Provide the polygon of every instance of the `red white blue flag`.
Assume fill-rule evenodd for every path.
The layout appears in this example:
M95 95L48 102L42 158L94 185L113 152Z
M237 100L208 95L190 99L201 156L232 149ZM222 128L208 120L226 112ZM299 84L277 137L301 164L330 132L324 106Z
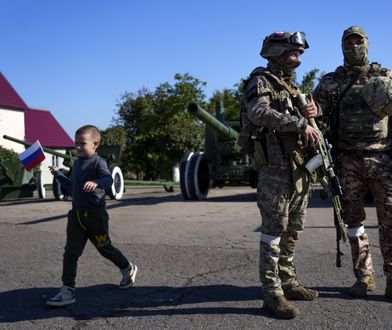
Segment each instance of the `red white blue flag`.
M39 141L38 140L27 149L18 155L18 156L24 167L28 170L30 170L40 163L45 159L45 155L42 147Z

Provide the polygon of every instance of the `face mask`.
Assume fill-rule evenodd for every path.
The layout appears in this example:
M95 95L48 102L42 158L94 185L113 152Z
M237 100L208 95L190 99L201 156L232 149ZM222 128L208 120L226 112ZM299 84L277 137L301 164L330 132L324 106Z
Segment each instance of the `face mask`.
M285 73L292 73L301 63L300 59L296 60L294 60L288 56L288 53L286 53L274 59L271 59L272 62Z
M368 60L368 49L367 44L363 44L354 46L347 49L343 48L343 52L345 61L346 62L350 65L355 66L363 66L367 64Z

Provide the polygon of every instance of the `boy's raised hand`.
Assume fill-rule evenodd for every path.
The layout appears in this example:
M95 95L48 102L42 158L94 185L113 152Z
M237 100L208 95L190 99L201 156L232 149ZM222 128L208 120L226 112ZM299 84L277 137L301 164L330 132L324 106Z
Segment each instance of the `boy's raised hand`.
M84 183L83 190L87 192L91 192L98 186L97 183L96 183L92 181L88 181Z
M59 167L55 166L48 166L48 167L50 171L53 175L58 171L59 171Z

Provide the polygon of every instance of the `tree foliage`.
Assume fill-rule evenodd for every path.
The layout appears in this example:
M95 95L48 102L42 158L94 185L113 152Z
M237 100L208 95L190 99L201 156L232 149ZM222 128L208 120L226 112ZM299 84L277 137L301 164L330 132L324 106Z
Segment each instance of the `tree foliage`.
M110 127L105 130L100 132L101 136L101 145L120 145L124 149L127 143L127 138L125 129L121 126L120 125L116 125Z
M20 161L17 153L13 151L0 146L0 158L3 163L9 168L11 169L16 167L20 167Z
M225 118L226 121L239 121L240 109L242 97L242 90L243 80L241 82L235 85L233 89L225 89L222 91L216 91L213 95L209 101L208 108L209 112L214 113L215 109L216 102L222 101L224 110Z
M317 78L317 75L319 71L319 69L315 68L305 74L300 85L299 86L302 92L306 94L311 92L314 90Z
M136 95L129 93L123 94L118 105L116 124L124 128L127 140L123 156L127 159L126 170L136 174L138 178L149 179L170 179L171 168L175 161L179 160L186 151L203 148L204 131L203 126L197 123L185 110L188 103L192 101L197 102L205 106L204 102L205 96L203 89L206 83L187 74L176 74L174 78L175 82L171 84L167 82L160 85L153 92L143 87Z

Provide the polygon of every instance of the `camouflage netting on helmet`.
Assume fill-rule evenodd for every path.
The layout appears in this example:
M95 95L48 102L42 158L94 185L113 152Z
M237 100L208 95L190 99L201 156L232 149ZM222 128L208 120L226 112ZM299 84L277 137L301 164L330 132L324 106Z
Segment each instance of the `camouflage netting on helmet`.
M392 79L388 77L379 76L370 78L364 85L361 91L362 96L367 104L374 113L381 117L388 116L392 114Z

